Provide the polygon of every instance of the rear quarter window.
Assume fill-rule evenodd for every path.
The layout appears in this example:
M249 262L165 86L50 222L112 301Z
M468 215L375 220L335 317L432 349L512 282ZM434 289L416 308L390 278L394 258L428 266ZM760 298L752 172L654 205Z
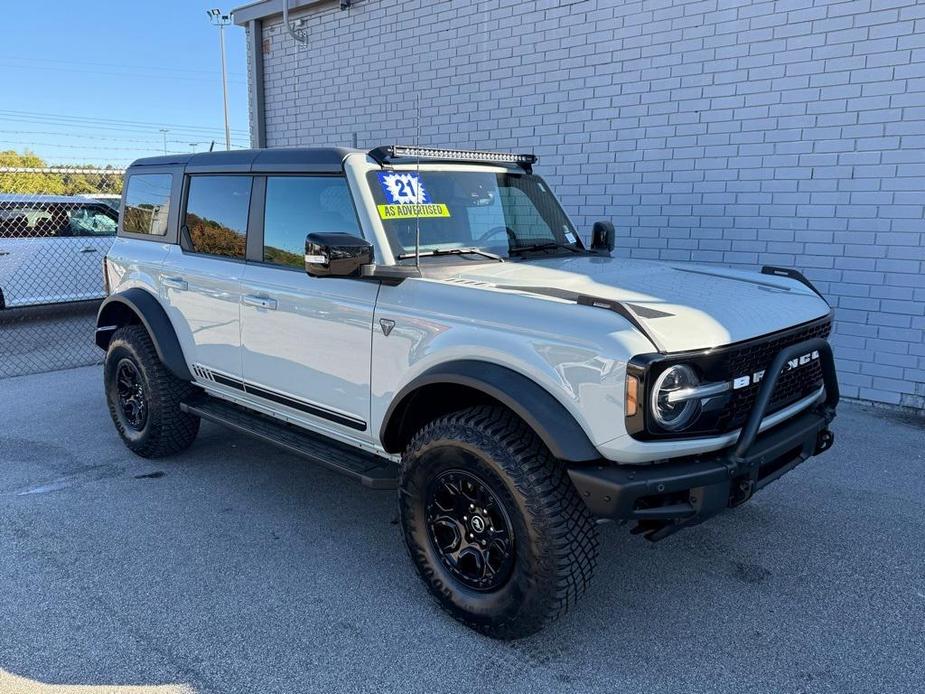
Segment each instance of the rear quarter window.
M129 176L126 185L122 228L124 232L157 236L165 236L167 231L173 178L171 174L134 174Z

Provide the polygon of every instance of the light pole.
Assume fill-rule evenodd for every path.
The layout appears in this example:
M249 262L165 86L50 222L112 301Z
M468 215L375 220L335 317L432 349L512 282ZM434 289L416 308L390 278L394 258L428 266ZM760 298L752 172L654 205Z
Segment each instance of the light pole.
M163 134L163 151L164 155L167 155L167 134L169 130L165 128L161 128L159 131Z
M230 15L224 14L218 9L207 10L207 15L213 25L218 27L220 32L221 61L224 115L226 150L231 150L231 142L228 109L227 80L225 50L224 29L231 21Z

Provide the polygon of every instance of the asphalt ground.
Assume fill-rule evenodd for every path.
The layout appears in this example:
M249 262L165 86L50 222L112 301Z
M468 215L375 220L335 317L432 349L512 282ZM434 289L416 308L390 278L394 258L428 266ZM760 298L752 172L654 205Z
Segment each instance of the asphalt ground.
M429 598L407 559L397 524L394 492L374 492L246 437L206 425L191 450L167 460L147 461L129 454L114 433L103 399L98 366L0 380L0 692L215 692L685 692L925 692L925 420L845 403L836 422L836 447L772 484L743 507L652 545L614 524L601 526L602 552L593 587L573 612L537 636L509 644L486 639L449 620Z
M104 354L94 343L96 315L101 301L96 300L75 303L0 309L0 378L52 371L101 363Z

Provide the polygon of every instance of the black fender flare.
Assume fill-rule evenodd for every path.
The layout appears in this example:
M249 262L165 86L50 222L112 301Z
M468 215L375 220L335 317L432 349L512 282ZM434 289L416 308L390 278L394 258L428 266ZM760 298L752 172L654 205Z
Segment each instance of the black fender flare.
M380 439L387 451L395 453L395 436L401 425L404 403L416 391L428 385L447 384L462 385L479 391L501 403L520 417L540 438L556 458L570 462L583 462L600 459L601 455L581 426L567 409L547 390L523 374L503 366L478 360L457 360L432 367L414 379L400 390L393 399L383 419L380 431Z
M189 381L193 380L174 329L164 309L154 295L142 288L134 287L109 296L103 302L98 312L96 326L95 342L102 350L107 350L112 336L116 329L128 323L125 319L127 311L137 317L138 321L147 331L153 342L157 355L161 361L173 375L182 380Z

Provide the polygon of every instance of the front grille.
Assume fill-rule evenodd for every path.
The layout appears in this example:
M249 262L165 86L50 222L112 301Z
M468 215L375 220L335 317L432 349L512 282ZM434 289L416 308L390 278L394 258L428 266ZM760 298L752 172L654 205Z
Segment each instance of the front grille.
M642 440L673 438L693 438L714 436L738 429L744 425L753 409L762 382L751 383L756 373L767 369L778 354L785 348L813 338L828 338L831 331L831 316L793 328L739 343L700 352L690 352L667 355L654 354L635 357L627 366L628 373L642 381L647 403L651 394L650 389L664 370L677 363L689 364L697 370L703 383L726 383L745 376L751 377L749 385L704 400L701 413L691 426L681 431L673 432L660 429L647 415L647 408L639 408L636 414L626 418L627 431L633 437ZM780 374L765 414L772 414L816 392L823 384L823 368L820 358Z
M831 331L831 321L823 321L769 338L762 338L725 350L721 356L719 370L726 374L727 379L753 374L766 369L781 350L791 345L816 337L827 338ZM817 359L805 365L782 374L779 378L766 413L771 414L794 403L818 390L823 384L822 363ZM737 429L744 425L753 406L761 384L757 383L733 392L729 402L717 421L718 428L722 431Z

